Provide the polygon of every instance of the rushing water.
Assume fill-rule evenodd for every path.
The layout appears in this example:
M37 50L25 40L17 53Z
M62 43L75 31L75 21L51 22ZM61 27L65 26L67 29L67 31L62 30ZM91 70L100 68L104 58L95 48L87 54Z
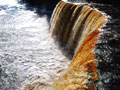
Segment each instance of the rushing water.
M66 68L68 63L66 60L66 58L63 54L59 48L55 43L53 39L52 39L48 29L49 28L49 24L47 20L47 16L46 15L39 17L39 15L33 11L27 10L24 5L19 4L17 1L13 0L0 0L0 90L18 90L22 89L23 90L26 85L30 88L34 88L35 83L37 85L36 89L37 88L41 85L46 85L52 83L53 78L58 75L60 74L58 73L64 69L62 68Z
M120 13L119 8L120 10L120 4L109 4L91 3L87 3L85 4L89 5L94 8L106 13L105 15L108 16L108 20L107 24L101 29L105 32L101 33L101 34L95 46L95 55L98 61L99 60L101 61L97 63L97 69L98 79L95 83L96 85L95 90L119 90L120 84ZM73 6L69 4L60 3L57 5L57 9L55 9L53 16L54 16L52 20L51 21L51 30L53 30L53 35L57 35L55 36L59 39L58 40L62 41L61 36L63 39L64 33L70 34L71 31L65 32L66 31L67 31L66 27L68 26L71 28L67 29L69 30L72 28L72 24L74 24L74 22L71 23L69 20L75 20L79 20L78 25L80 25L81 21L84 26L86 26L85 30L88 28L93 25L93 29L97 26L96 21L98 20L98 23L100 23L100 20L99 21L98 18L93 18L97 16L97 13L93 13L93 16L89 17L89 20L87 21L91 21L91 22L86 23L82 22L83 21L75 18L76 13L73 14L74 18L72 19L71 18L73 10L74 12L75 5ZM56 90L58 90L58 88L65 88L65 90L67 86L72 90L71 88L73 88L76 90L78 89L79 86L75 83L77 80L72 78L76 78L74 76L70 76L71 75L71 71L70 74L69 76L69 73L68 71L65 75L58 80L55 86ZM77 65L78 61L74 59L73 64L74 65L78 68ZM70 85L69 80L70 82L71 78L74 80L75 80L74 83L72 83L73 85ZM76 32L75 30L77 27L77 25L76 25L71 37L74 38L74 32ZM77 29L79 30L83 30L82 32L83 34L84 30L81 25L81 27ZM84 18L85 14L86 13L82 14L80 18ZM81 36L77 32L76 36L79 37ZM77 40L77 38L74 39L74 45ZM84 55L81 54L82 50L80 53L82 58ZM88 59L87 59L88 61L90 57L86 55ZM88 33L89 33L89 29L85 32ZM66 36L69 40L69 36L67 35ZM77 89L75 89L74 85L75 87L76 85L77 87ZM70 44L72 44L71 41L73 40L70 40ZM92 23L91 23L92 21L91 18L94 22ZM80 12L76 10L77 13ZM87 50L87 52L88 54L89 50ZM78 57L75 54L76 58ZM54 29L55 30L57 31L54 32ZM89 26L90 23L92 24ZM103 18L101 19L102 21L103 19ZM77 21L75 21L76 24ZM90 41L89 39L88 43ZM85 58L81 59L84 60L84 59ZM80 79L78 81L80 81L81 77ZM77 4L79 4L78 2ZM88 8L87 10L89 10ZM91 14L90 12L89 14ZM98 16L100 16L99 14ZM70 26L69 24L70 22ZM85 25L87 24L87 26ZM81 38L83 38L82 36ZM84 51L83 53L85 53ZM68 80L68 84L67 82ZM91 90L93 90L92 88ZM95 23L95 26L94 24ZM79 59L80 61L80 58ZM61 83L62 82L64 83ZM95 21L94 20L95 19Z
M51 37L51 35L48 29L49 29L49 24L47 20L47 16L45 13L42 17L36 13L36 9L38 13L39 9L35 8L29 7L26 8L25 6L18 3L18 1L14 0L0 0L0 90L24 90L25 87L27 90L31 89L36 90L41 90L45 88L43 87L51 87L52 81L55 76L59 76L61 71L67 68L68 63L67 59L64 55ZM98 67L99 81L98 79L96 90L119 90L120 84L119 85L120 79L120 30L119 32L120 26L120 10L119 12L120 6L118 5L96 4L91 7L97 8L102 11L109 15L111 17L105 27L103 28L105 32L100 36L99 41L96 45L95 53L97 58L98 59L103 61L102 63L98 63ZM43 12L48 10L42 9L41 8L40 12ZM32 11L27 9L32 9ZM47 90L51 90L49 89L44 89Z
M97 8L102 11L109 15L109 20L106 25L103 29L104 29L104 33L100 36L99 41L96 45L96 49L95 52L97 59L102 60L102 62L100 63L98 63L98 69L99 79L96 90L119 90L120 88L120 5L119 3L117 4L102 4L94 5L93 7Z

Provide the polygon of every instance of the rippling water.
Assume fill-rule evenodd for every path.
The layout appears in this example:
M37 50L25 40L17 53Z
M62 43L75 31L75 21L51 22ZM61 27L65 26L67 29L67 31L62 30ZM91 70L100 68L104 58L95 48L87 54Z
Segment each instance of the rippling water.
M59 75L59 72L64 69L62 68L67 68L68 60L67 62L66 58L55 43L53 39L52 39L48 29L49 28L49 24L47 20L47 16L45 15L40 17L33 11L27 10L24 6L24 5L19 4L18 1L12 0L0 0L0 90L18 90L23 89L26 85L29 87L34 88L34 82L35 83L39 83L36 88L38 88L40 84L41 85L46 85L52 83L52 81L54 77Z
M102 60L102 62L100 63L98 63L98 69L99 79L96 90L119 90L120 84L120 10L119 12L120 8L120 4L100 4L92 6L96 8L97 8L103 12L105 12L108 16L109 14L109 20L106 25L103 29L104 29L104 33L100 36L98 43L96 44L96 48L95 52L97 59Z

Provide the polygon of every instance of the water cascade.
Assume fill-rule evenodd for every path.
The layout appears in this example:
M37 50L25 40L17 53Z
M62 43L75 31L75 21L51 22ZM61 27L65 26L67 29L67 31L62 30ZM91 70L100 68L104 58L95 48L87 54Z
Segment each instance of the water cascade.
M119 90L120 84L119 85L120 79L120 30L119 32L120 24L120 19L119 14L120 16L119 8L120 10L120 5L107 5L97 4L91 5L76 3L78 4L67 3L60 1L57 5L55 4L60 0L53 0L55 1L47 0L22 0L25 1L31 2L32 5L37 5L41 8L34 8L30 6L21 5L18 1L20 0L0 0L0 90ZM62 45L70 52L75 53L73 58L70 64L64 54L56 43L54 43L54 39L50 36L52 35ZM50 22L50 24L47 20L47 15L41 16L35 11L42 11L42 12L46 11L51 13L55 5L56 7L53 12ZM104 29L104 33L100 29L107 20L107 17L102 13L100 11L103 11L112 17L111 20L107 22L106 26L101 29ZM105 1L112 2L112 0L98 0L103 2ZM70 1L84 1L84 0L67 0ZM118 2L118 0L114 0L113 2ZM95 8L99 8L101 10L99 11ZM85 0L86 2L90 0Z
M66 3L62 1L60 1L57 5L53 13L50 23L50 31L51 31L53 36L55 36L57 40L58 40L64 44L67 49L71 52L76 52L76 51L84 40L85 38L86 37L95 30L99 28L103 25L106 20L106 17L99 11L95 9L93 9L85 5L75 5L70 3Z
M95 56L94 47L95 49L95 44L97 41L98 37L100 33L99 29L107 20L106 16L105 16L99 11L88 6L82 4L78 5L75 5L70 3L66 3L62 1L60 1L57 5L53 13L50 23L50 30L55 38L65 45L68 50L72 52L75 52L75 54L71 62L67 71L60 77L56 80L55 81L53 87L54 90L87 90L85 89L93 90L95 87L95 81L98 80L98 76L96 72L97 67L96 64L98 61Z
M97 30L96 30L90 34L85 40L80 47L74 56L72 62L70 64L68 69L66 73L54 82L54 87L53 85L54 90L94 90L95 84L94 82L98 80L98 76L96 72L96 63L97 61L93 51L95 47L94 45L96 42L99 35L99 31Z

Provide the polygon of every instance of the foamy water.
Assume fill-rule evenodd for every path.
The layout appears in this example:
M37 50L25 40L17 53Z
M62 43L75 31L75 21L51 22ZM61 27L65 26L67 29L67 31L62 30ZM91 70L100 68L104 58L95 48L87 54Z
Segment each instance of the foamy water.
M26 10L24 6L17 3L17 1L13 0L0 0L0 90L20 90L20 89L24 90L25 87L30 88L34 88L35 86L35 90L41 85L51 85L52 81L55 76L59 76L61 70L67 68L68 62L57 45L55 43L48 29L49 29L49 24L47 20L47 16L45 16L39 17L34 11Z

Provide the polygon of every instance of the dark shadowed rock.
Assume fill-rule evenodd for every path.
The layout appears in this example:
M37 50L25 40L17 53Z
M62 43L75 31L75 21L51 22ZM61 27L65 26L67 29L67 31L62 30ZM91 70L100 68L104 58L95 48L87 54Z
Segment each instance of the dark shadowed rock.
M120 0L85 0L89 2L101 3L108 4L108 3L111 4L115 4L120 3Z
M90 2L98 3L109 4L119 4L120 2L120 0L69 0L67 1L74 2L87 2L85 1Z
M22 1L27 2L31 4L31 5L35 5L39 6L44 7L50 10L53 10L56 5L60 0L24 0Z

